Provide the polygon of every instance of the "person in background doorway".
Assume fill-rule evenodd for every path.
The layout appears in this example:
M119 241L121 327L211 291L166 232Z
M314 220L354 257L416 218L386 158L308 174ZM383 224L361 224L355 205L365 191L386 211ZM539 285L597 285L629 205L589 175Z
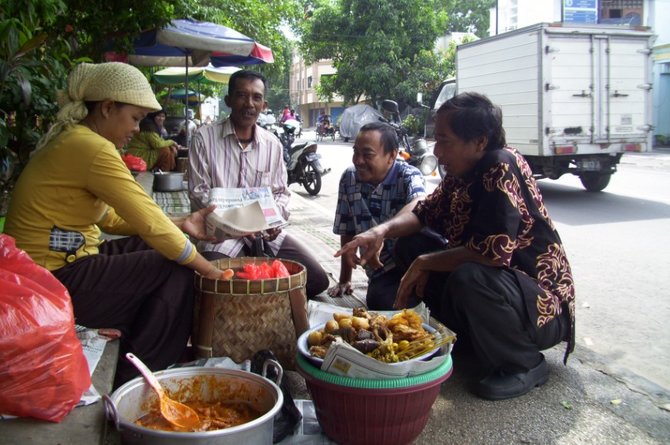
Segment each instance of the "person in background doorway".
M192 208L199 209L208 208L210 190L216 187L233 188L270 187L274 196L276 204L284 219L289 220L288 204L290 196L287 184L287 173L283 158L283 148L277 137L256 124L259 115L266 107L265 95L266 89L266 80L259 72L240 69L231 76L225 102L232 110L228 119L200 128L195 134L189 153L189 192ZM306 293L310 299L328 288L328 277L315 258L309 253L309 249L280 227L261 234L263 238L264 252L255 252L254 236L227 240L221 243L200 243L198 247L208 259L261 255L266 252L278 258L296 261L304 265L307 271Z

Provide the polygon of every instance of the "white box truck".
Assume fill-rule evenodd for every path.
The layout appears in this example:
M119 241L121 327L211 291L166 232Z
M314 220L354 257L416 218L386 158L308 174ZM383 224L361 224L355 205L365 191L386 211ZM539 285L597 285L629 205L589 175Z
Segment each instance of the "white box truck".
M628 151L647 151L651 149L652 125L652 77L651 52L653 34L646 30L594 25L587 27L542 23L457 46L455 87L447 80L442 89L458 92L473 91L484 94L502 108L508 146L516 147L528 161L536 177L556 179L566 173L577 174L587 191L601 191L606 187L623 154Z

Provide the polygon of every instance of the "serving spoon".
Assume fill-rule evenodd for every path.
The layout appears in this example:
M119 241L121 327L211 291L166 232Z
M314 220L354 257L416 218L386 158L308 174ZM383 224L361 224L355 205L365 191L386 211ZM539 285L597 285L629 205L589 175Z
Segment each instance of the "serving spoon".
M167 396L163 388L156 377L146 365L137 357L131 353L127 353L126 357L138 370L145 379L150 387L156 392L159 397L160 403L160 411L162 415L167 421L181 429L192 431L196 429L200 424L200 420L198 414L191 408Z

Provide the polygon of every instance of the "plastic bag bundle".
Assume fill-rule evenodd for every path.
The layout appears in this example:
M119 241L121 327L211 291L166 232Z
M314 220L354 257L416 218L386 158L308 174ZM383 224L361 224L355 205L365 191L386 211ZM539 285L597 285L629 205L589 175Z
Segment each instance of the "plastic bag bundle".
M274 260L271 265L267 263L254 264L252 263L245 264L242 271L237 272L235 276L240 279L253 280L276 278L285 278L290 276L289 272L282 262L278 260Z
M0 389L0 413L60 422L80 400L82 395L91 383L87 362L75 332L73 309L69 294L66 289L49 271L34 263L28 255L16 247L13 238L7 235L0 235Z
M130 171L143 172L147 171L147 166L146 161L140 157L127 153L122 155L122 159Z

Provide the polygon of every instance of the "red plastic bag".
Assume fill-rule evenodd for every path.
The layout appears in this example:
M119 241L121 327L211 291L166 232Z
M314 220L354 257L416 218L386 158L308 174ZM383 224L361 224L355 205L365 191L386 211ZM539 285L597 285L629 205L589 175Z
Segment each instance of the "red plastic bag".
M258 265L252 264L246 264L243 266L243 270L236 273L236 277L249 280L253 280L275 278L280 278L289 277L290 275L284 264L278 260L274 260L271 265L267 263L262 263Z
M282 278L289 277L290 275L286 267L282 262L278 260L274 260L272 264L273 276L276 278Z
M26 253L15 247L15 242L10 236L2 234L0 238L0 389L0 413L59 422L72 410L91 383L88 365L75 331L73 310L69 294L66 289L49 271L34 263Z
M147 165L143 158L127 153L122 155L122 159L128 168L128 169L132 171L143 172L147 171Z
M244 264L243 271L237 272L236 276L243 279L250 280L255 280L260 279L259 274L259 267L254 264Z

